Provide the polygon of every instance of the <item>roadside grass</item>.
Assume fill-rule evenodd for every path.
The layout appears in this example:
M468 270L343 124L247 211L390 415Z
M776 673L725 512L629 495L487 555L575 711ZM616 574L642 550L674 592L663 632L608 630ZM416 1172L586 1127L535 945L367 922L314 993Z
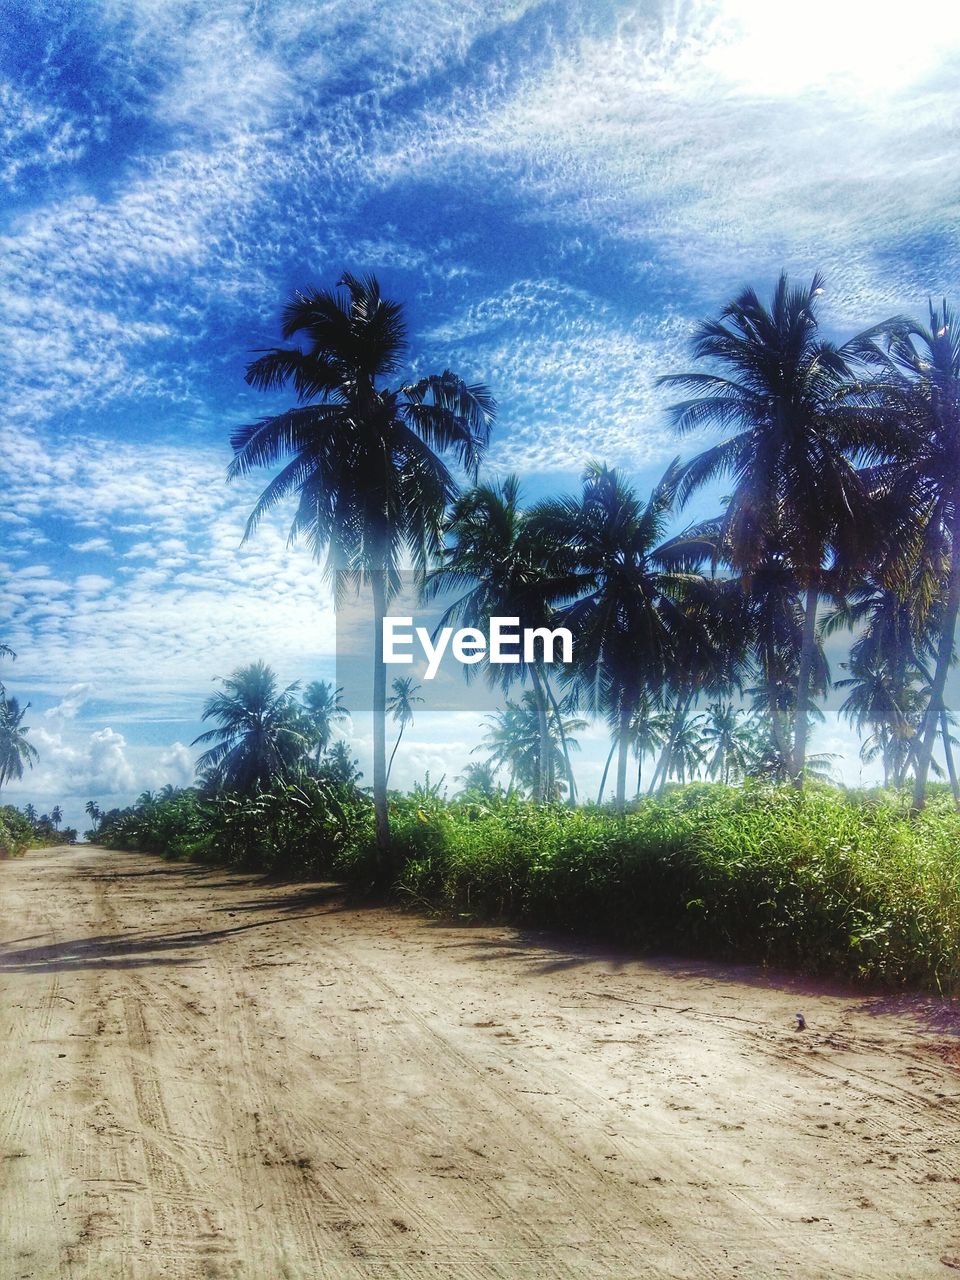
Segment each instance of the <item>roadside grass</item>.
M693 785L636 805L623 819L596 808L570 810L516 801L482 805L407 798L395 805L393 817L399 867L396 889L404 897L462 917L511 919L637 945L787 966L813 974L828 974L949 991L960 989L960 817L948 797L935 796L921 815L911 815L907 798L887 793L849 793L813 784L801 793L790 787Z
M13 806L3 804L0 808L0 859L21 856L34 840L33 828L23 815Z
M388 889L402 901L459 918L505 920L573 932L637 947L749 961L897 986L923 987L949 993L960 991L960 818L949 795L935 788L923 813L914 814L906 795L888 792L850 792L812 782L804 790L764 785L692 784L635 804L623 818L597 806L572 810L508 797L446 801L430 788L391 797L392 863L386 871L375 849L371 805L359 792L303 782L246 798L207 799L191 789L119 814L96 837L101 843L294 876L331 875L347 880L359 892Z

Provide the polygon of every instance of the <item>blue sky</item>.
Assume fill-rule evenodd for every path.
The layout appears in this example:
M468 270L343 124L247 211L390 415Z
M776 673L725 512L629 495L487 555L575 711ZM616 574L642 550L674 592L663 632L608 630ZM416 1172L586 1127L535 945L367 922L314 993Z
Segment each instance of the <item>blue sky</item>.
M344 269L377 272L385 290L407 302L415 369L451 368L490 384L501 405L488 470L521 472L527 494L573 488L588 457L621 465L646 489L672 457L704 443L671 435L655 375L687 366L690 329L746 282L768 293L781 267L800 277L824 270L823 320L838 337L957 288L960 10L935 0L917 21L861 0L815 0L787 6L760 0L641 4L305 2L195 4L133 0L55 5L0 0L7 41L0 68L0 374L3 390L0 627L19 655L2 673L10 691L27 700L41 763L8 798L47 807L59 800L75 819L90 796L111 805L160 782L189 780L199 709L216 676L261 655L287 680L333 676L333 621L328 592L303 551L287 549L282 518L240 550L241 528L258 483L225 486L229 429L281 405L243 384L250 350L276 342L280 309L294 286L333 283ZM417 719L397 780L457 771L479 725L426 712ZM859 776L850 735L830 717L815 745L845 753L847 778ZM600 733L584 736L583 783L600 777ZM358 715L352 738L362 761L370 748L367 719Z

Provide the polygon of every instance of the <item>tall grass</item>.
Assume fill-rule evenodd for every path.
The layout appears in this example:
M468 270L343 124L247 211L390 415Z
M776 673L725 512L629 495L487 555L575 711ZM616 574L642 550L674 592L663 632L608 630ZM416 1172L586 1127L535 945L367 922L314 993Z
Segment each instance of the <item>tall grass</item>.
M911 815L904 799L890 795L851 794L813 785L801 793L790 787L692 785L639 805L622 820L597 809L570 810L518 802L448 805L424 799L397 804L394 821L400 858L397 890L413 900L474 918L501 917L603 937L647 948L665 948L794 967L809 973L830 974L951 990L960 988L960 817L946 798L934 799L920 816Z
M244 798L182 791L109 816L98 839L115 847L136 848L290 875L333 875L362 888L389 887L406 902L473 919L506 919L609 939L626 945L782 965L808 972L960 992L960 818L948 796L934 795L921 815L911 813L907 799L892 793L849 793L814 783L806 788L694 784L637 804L623 819L596 807L573 810L513 799L446 802L429 789L390 798L395 860L387 887L376 850L370 802L354 788L305 779Z

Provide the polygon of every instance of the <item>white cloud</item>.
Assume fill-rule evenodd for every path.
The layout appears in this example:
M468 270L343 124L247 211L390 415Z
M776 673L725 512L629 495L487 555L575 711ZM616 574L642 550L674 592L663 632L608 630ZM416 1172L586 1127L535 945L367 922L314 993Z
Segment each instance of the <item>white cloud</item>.
M155 773L156 781L155 785L162 786L166 784L182 787L190 785L194 778L194 751L183 743L177 742L160 753Z
M59 703L43 712L46 719L58 719L65 720L74 719L80 709L88 699L94 685L88 683L74 684Z

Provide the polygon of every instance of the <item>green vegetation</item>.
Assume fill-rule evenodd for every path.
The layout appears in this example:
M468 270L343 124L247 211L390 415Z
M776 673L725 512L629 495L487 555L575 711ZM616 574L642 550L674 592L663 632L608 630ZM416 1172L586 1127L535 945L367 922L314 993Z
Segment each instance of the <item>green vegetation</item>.
M38 814L32 804L27 804L22 811L10 805L0 806L0 858L18 856L25 852L27 848L45 847L75 843L78 835L76 828L61 827L62 815L59 805L53 807L50 814Z
M919 985L947 992L960 988L960 816L941 787L921 816L911 813L908 797L889 792L848 793L816 783L801 791L789 786L694 784L633 805L624 816L594 806L576 809L474 790L448 802L428 785L408 796L390 795L395 869L389 887L400 900L474 920L494 918L571 931L628 945L795 967L807 972L873 980L892 986ZM371 803L353 784L330 776L275 783L255 795L205 795L196 789L143 796L134 808L106 815L97 838L102 843L283 874L337 877L359 889L384 888Z

